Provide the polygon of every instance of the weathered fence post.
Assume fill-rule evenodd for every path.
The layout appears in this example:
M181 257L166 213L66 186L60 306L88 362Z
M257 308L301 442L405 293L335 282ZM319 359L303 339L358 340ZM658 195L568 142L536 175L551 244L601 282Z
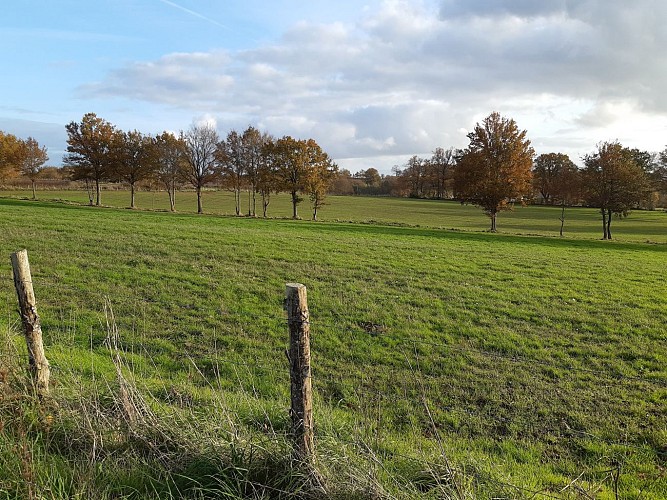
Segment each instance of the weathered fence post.
M287 312L290 337L290 344L288 354L290 365L292 434L295 457L301 462L312 463L314 455L312 385L310 359L310 328L306 289L304 285L296 283L287 283L286 288L286 295L285 308Z
M22 250L11 254L14 279L24 331L29 357L29 366L35 388L39 397L48 394L49 386L50 368L44 351L40 321L37 310L28 258L27 250Z

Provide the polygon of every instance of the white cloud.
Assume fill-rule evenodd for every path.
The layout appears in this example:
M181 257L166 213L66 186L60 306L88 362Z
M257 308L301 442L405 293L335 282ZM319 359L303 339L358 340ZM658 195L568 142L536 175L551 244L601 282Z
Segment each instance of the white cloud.
M356 24L298 22L275 43L234 52L221 51L169 54L156 60L129 64L110 73L104 80L80 87L80 94L89 97L118 97L156 103L216 117L219 127L243 127L252 122L277 135L312 136L336 158L377 158L380 152L389 169L392 159L412 154L427 154L436 147L465 146L465 131L494 110L515 118L521 127L527 129L539 153L542 147L579 156L581 147L591 151L598 140L606 140L611 131L634 141L632 131L621 129L629 124L650 123L665 133L667 65L661 63L667 36L662 24L667 17L667 3L662 1L586 0L446 0L435 6L418 1L390 0L375 11L367 10ZM656 142L657 133L647 130L648 137ZM646 136L634 142L647 143Z

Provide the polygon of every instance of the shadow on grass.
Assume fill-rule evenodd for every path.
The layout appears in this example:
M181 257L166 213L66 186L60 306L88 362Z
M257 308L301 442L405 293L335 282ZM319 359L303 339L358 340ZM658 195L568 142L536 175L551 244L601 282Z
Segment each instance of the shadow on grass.
M572 239L546 236L537 234L515 235L517 234L476 232L454 229L432 229L404 226L395 226L370 223L365 224L352 222L344 223L319 223L307 224L296 221L284 221L283 224L292 224L301 231L324 232L372 235L379 235L397 237L423 237L467 241L496 243L505 243L560 248L571 248L596 250L607 249L640 250L644 251L667 252L667 244L632 242Z
M638 250L661 252L667 252L667 244L648 240L643 242L588 240L539 234L508 232L491 233L453 228L438 229L421 227L399 223L388 223L372 221L366 222L355 221L317 222L279 218L269 218L269 219L210 214L174 213L152 210L136 210L136 215L163 216L198 220L205 224L213 224L216 220L225 219L240 224L280 224L281 228L288 227L297 229L301 232L323 232L401 237L424 237L477 242L521 244L557 248L569 248L597 250L605 249ZM84 204L62 200L33 200L26 198L14 198L0 197L0 206L19 207L59 208L68 210L101 209L127 214L127 209L115 207L94 207ZM645 235L660 234L659 229Z

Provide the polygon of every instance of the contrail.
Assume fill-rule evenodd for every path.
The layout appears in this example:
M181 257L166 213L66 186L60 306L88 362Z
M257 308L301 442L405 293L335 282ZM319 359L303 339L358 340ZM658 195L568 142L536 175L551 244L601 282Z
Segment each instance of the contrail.
M186 8L182 6L168 0L160 0L161 2L194 16L201 19L228 30L227 26L226 26L214 20L196 12Z

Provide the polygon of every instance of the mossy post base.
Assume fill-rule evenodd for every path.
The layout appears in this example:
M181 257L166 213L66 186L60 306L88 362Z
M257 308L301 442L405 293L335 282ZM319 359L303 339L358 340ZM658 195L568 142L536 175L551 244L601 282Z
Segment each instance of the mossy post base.
M37 394L41 397L46 395L49 390L50 369L43 347L40 319L37 313L36 304L28 258L27 250L21 250L11 255L15 287L17 293L21 318L28 350L30 371Z
M312 463L314 454L312 387L311 366L309 316L306 289L304 285L296 283L287 283L286 288L286 298L285 307L287 312L290 337L290 344L288 354L290 365L291 395L291 405L292 435L295 458L301 462Z

